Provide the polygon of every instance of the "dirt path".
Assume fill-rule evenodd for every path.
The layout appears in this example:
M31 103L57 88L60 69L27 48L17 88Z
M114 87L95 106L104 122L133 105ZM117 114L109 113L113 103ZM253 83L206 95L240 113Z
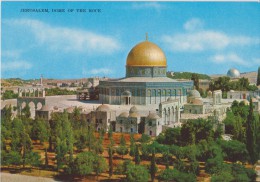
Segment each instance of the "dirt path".
M56 182L56 180L49 178L37 177L33 176L29 176L17 174L3 173L2 171L0 174L1 175L1 179L0 181L3 182Z

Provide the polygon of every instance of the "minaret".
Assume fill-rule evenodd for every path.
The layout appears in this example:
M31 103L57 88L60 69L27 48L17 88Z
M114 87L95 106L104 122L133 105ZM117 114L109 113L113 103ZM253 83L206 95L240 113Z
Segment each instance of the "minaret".
M40 84L42 87L43 85L43 75L41 73Z

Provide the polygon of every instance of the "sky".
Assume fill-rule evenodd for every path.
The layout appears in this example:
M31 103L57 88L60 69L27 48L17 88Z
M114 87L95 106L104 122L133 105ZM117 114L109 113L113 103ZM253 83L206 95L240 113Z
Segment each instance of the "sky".
M69 79L102 76L114 78L125 77L126 58L130 50L138 43L144 41L148 32L148 40L158 45L164 52L167 59L168 71L194 72L206 74L226 74L230 68L235 68L242 72L256 71L260 63L260 3L254 2L47 2L2 2L1 27L1 78L15 78L32 79L39 78L42 73L44 78L61 79ZM49 12L23 12L25 9L48 9ZM64 9L66 12L51 12L55 9ZM90 9L98 9L98 12L89 12ZM77 12L77 9L83 9L87 12Z

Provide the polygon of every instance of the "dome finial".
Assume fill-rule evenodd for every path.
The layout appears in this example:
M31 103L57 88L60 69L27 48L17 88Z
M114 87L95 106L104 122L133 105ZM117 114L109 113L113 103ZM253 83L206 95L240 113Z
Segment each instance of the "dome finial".
M146 31L146 41L148 41L148 33Z

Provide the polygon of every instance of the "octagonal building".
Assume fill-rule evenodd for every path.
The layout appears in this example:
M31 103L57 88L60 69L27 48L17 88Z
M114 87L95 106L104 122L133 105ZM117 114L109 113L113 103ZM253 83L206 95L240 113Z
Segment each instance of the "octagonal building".
M99 88L100 89L99 98L102 103L116 105L145 105L158 104L165 101L169 98L179 99L180 103L187 103L187 92L193 88L193 81L179 81L171 79L166 77L167 67L167 60L165 55L162 49L159 46L147 40L137 44L131 49L127 57L126 64L126 74L124 78L102 81L100 81Z

